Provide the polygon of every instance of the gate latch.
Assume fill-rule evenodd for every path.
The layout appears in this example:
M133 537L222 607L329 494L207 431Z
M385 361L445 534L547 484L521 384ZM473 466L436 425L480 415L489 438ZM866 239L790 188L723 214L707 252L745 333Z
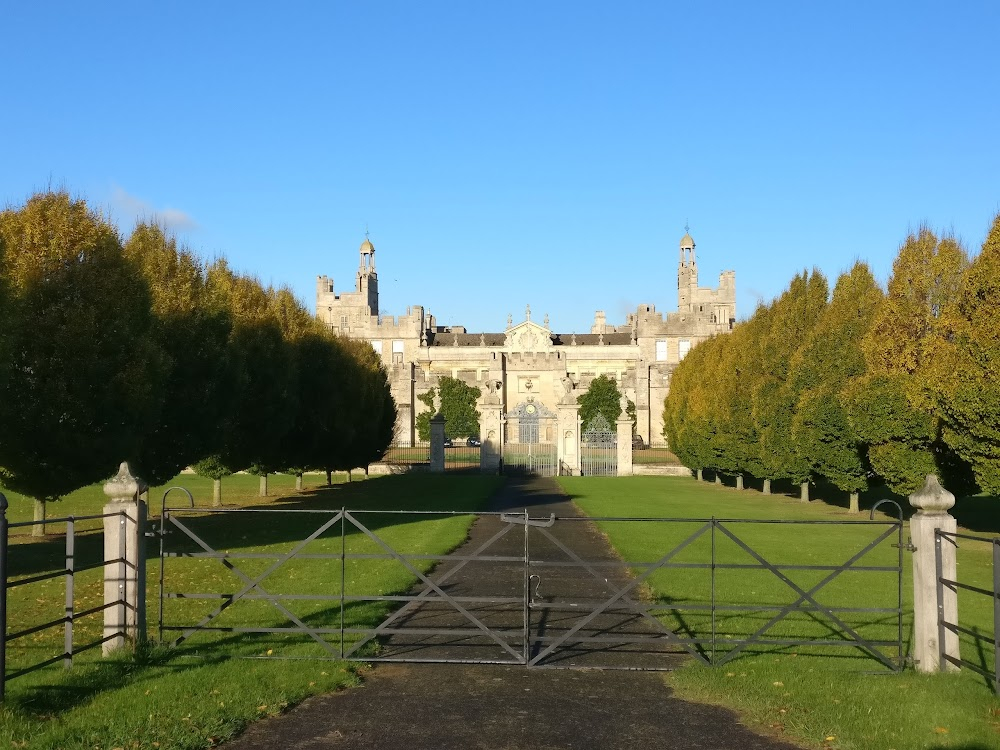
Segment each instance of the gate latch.
M502 514L500 515L501 521L508 523L525 525L537 527L553 527L556 517L554 513L550 514L549 519L544 521L540 519L533 519L523 514L517 515Z
M908 536L906 544L895 544L890 545L895 548L901 548L906 551L913 552L917 550L917 548L912 542L912 537Z
M542 597L539 590L541 579L540 575L536 574L529 575L528 584L530 598L528 603L529 607L534 607L536 599L541 599ZM531 585L532 581L535 583L533 594L531 591Z

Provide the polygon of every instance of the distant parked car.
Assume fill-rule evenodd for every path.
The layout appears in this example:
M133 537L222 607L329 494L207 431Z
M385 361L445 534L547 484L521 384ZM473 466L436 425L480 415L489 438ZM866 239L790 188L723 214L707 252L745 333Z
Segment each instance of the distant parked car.
M632 444L633 450L643 450L647 447L642 437L638 435L635 435L632 440Z
M446 448L450 448L454 447L453 440L449 437L445 437L443 442L443 446Z
M479 437L471 436L467 439L466 443L468 447L481 447L481 441Z

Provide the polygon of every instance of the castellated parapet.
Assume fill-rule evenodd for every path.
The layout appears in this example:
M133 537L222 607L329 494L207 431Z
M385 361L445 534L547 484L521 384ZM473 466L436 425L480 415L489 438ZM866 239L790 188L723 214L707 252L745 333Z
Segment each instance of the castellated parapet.
M399 412L396 429L398 441L414 441L416 414L425 409L417 397L436 387L442 376L454 377L484 390L487 381L500 381L498 393L505 412L531 404L555 411L568 378L577 393L583 393L597 375L613 376L625 394L637 407L637 435L647 442L662 442L662 413L672 371L694 345L708 338L731 330L736 320L735 271L723 271L717 288L699 286L694 240L687 232L681 240L678 270L678 311L661 314L653 304L642 304L619 325L608 324L604 311L598 311L589 333L554 333L549 327L547 315L542 323L531 319L530 307L520 323L509 316L504 331L474 333L461 326L440 326L422 304L408 307L405 315L381 316L380 311L374 246L367 237L361 246L354 290L337 294L331 277L317 276L316 317L344 337L368 340L385 365Z

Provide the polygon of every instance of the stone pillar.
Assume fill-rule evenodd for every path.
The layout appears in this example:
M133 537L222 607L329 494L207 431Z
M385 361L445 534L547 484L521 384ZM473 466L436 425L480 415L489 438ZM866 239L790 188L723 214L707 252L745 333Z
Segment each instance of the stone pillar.
M494 475L499 473L502 451L501 432L502 410L500 400L494 391L483 397L479 405L481 446L480 453L480 470L482 474Z
M633 471L632 422L624 410L616 423L617 429L617 476L631 476Z
M445 469L444 440L445 436L445 418L439 410L430 420L430 471L433 473L443 473Z
M909 497L909 502L918 511L910 518L910 533L915 550L913 554L914 614L914 645L913 656L916 669L921 672L958 671L957 666L940 658L941 649L939 623L941 618L950 623L958 623L957 591L945 586L942 600L938 601L935 529L953 533L957 530L956 519L947 512L955 503L954 495L941 487L935 475L928 475L922 488ZM940 546L942 566L941 577L956 581L956 550L953 540L942 539ZM949 630L944 631L944 653L959 659L959 640L957 634Z
M576 401L566 398L557 405L557 421L558 443L557 456L560 475L579 476L581 472L580 453L579 449L580 439L579 405Z
M145 599L146 570L144 550L144 530L148 507L138 496L147 489L142 480L132 476L128 464L123 461L117 475L104 485L104 492L110 498L103 510L103 514L113 514L104 519L104 603L113 605L104 610L104 637L112 637L102 645L104 655L129 643L133 645L146 641L146 620Z

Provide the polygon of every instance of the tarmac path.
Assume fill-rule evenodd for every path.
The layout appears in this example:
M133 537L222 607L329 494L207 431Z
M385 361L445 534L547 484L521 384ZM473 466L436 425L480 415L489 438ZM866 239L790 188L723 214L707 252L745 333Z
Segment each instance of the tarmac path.
M431 576L449 596L461 597L461 607L500 637L488 636L454 605L439 601L409 606L392 624L393 632L382 637L380 656L491 661L538 660L538 666L489 664L381 663L366 675L362 687L310 699L283 715L253 724L237 739L223 746L229 750L322 749L493 750L575 748L668 748L672 750L793 750L793 745L752 733L727 709L677 700L658 672L627 671L639 666L669 668L689 657L642 610L638 592L628 589L631 577L599 531L589 521L557 521L551 528L529 528L531 591L528 644L524 639L524 525L505 524L495 516L478 519L456 556L484 555L505 558L499 561L443 562ZM582 516L552 478L510 479L492 501L491 511L527 511L532 518ZM456 636L404 632L408 629L457 628ZM574 555L596 565L566 565ZM622 645L613 641L623 634L635 642ZM627 593L610 606L604 605L624 589ZM587 621L587 612L602 610ZM587 637L605 640L575 642Z

